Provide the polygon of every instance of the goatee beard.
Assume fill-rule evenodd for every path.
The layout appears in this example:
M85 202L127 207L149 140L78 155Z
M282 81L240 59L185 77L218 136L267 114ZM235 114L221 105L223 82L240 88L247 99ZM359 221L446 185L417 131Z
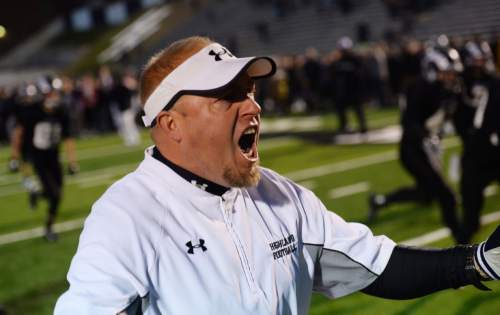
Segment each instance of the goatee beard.
M237 173L232 168L226 167L223 174L224 179L228 182L231 187L252 187L257 185L260 179L260 170L257 163L255 163L248 172L244 173Z

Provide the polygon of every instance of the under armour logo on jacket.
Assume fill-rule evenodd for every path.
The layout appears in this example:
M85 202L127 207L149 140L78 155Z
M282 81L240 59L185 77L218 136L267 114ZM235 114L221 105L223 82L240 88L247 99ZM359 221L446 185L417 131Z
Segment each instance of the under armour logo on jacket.
M202 248L200 249L204 252L208 249L206 248L208 247L204 246L205 242L203 239L199 239L199 244L193 245L191 241L189 241L185 244L188 248L188 254L194 254L194 249L197 248Z
M215 56L215 61L219 61L222 60L221 56L227 55L230 57L234 57L228 50L222 47L220 49L216 50L210 50L209 55L214 56Z
M206 191L206 190L208 186L208 184L204 183L199 183L195 180L191 180L191 184L195 185L197 187L202 190Z

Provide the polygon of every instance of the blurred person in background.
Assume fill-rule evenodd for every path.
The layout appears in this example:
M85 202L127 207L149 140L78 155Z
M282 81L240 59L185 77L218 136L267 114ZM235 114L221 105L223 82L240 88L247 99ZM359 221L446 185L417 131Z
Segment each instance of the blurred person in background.
M71 134L75 137L80 136L82 131L84 128L84 106L80 89L76 86L78 83L70 77L64 76L61 78L62 82L62 87L60 91L61 102L69 116L69 124L71 129Z
M289 80L287 68L288 59L282 55L278 60L276 75L270 78L269 79L269 91L270 93L267 108L271 111L280 114L288 114L290 111L290 91Z
M422 43L415 39L411 38L404 41L402 45L401 57L402 77L402 89L403 93L407 94L407 89L413 86L415 81L421 77L421 67L422 59L424 52L424 48Z
M415 186L400 188L392 192L384 194L372 194L369 199L369 214L368 221L373 222L380 210L396 203L407 202L414 202L425 204L435 201L439 203L443 223L451 230L453 236L457 242L462 242L461 231L456 212L456 199L452 190L446 182L441 173L441 158L440 135L444 120L449 118L461 94L461 87L458 75L463 66L458 53L455 49L435 46L428 48L422 61L422 76L408 87L407 98L407 106L402 112L401 122L403 130L402 138L400 142L399 153L400 160L404 168L415 179Z
M309 110L313 111L318 108L320 100L319 98L321 91L321 80L323 72L323 66L320 59L320 56L316 48L312 47L308 47L306 51L304 61L302 65L302 73L304 77L305 85L305 92L306 102Z
M138 128L135 122L135 118L140 106L138 98L138 83L135 75L131 69L124 71L124 72L114 88L114 98L111 107L112 115L119 134L126 146L134 146L140 144L140 136Z
M388 59L387 52L388 48L384 43L380 42L372 46L372 56L375 62L376 68L374 72L373 80L375 101L376 99L378 106L385 107L392 105L390 101L391 98L389 84L389 76Z
M334 105L338 114L339 126L337 132L338 134L353 132L348 124L346 111L348 107L353 107L355 113L358 121L359 133L366 133L367 129L367 125L362 100L362 76L363 66L362 61L359 56L354 53L353 48L353 41L348 37L341 37L337 43L338 57L330 66L329 72L330 72L333 91Z
M60 79L41 78L36 85L28 85L26 94L25 102L30 102L26 105L29 110L20 111L17 116L16 132L13 139L13 156L18 156L23 148L28 152L28 157L34 168L42 187L41 194L37 191L30 194L32 206L36 208L37 198L39 194L48 201L48 213L45 225L45 232L44 237L49 241L57 241L57 235L53 230L53 225L55 221L62 196L63 176L62 168L59 156L59 145L63 139L66 149L69 173L74 175L78 170L78 165L76 161L75 143L70 133L69 118L62 103L58 89L63 85Z
M0 144L5 143L9 143L10 135L9 137L8 122L9 118L11 115L13 105L11 93L4 87L0 86Z
M84 108L84 114L86 130L87 132L94 133L98 131L98 96L97 83L94 77L90 73L86 73L81 79L80 84L80 90L82 94L82 101Z
M16 94L12 100L13 104L12 113L15 123L10 137L11 153L8 165L10 172L21 172L23 189L28 193L30 209L34 210L37 204L38 196L40 192L40 186L33 173L33 162L34 154L32 142L33 136L33 129L28 129L24 130L20 123L27 117L32 116L36 109L38 103L43 102L43 96L35 84L31 83L23 83L18 86Z
M495 73L495 66L491 49L486 41L468 41L462 50L465 69L462 77L465 84L464 96L458 107L454 116L455 127L463 142L463 148L461 160L461 170L460 191L463 209L463 229L464 233L461 242L465 243L469 242L474 234L480 228L480 213L484 203L484 189L494 181L500 182L500 80Z
M108 65L102 65L99 69L97 77L97 86L96 84L97 92L96 117L96 124L98 132L102 133L111 131L116 129L112 116L112 107L117 101L118 95L116 95L118 84L119 86L119 81Z

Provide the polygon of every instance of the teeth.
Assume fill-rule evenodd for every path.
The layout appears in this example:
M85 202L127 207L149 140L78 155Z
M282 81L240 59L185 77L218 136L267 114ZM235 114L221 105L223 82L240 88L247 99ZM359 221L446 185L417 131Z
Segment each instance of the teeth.
M250 134L254 134L256 133L256 129L257 128L253 127L248 129L244 132L244 135Z

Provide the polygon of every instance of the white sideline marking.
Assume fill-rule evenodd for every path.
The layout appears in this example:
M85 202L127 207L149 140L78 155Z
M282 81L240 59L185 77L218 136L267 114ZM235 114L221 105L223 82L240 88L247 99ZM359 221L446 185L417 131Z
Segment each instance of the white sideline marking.
M295 142L299 142L300 140L296 138L288 136L281 136L283 137L278 137L261 140L259 140L258 148L260 152L261 151L272 149L291 144Z
M316 182L312 180L306 180L308 181L304 181L297 183L304 187L310 190L314 190L317 186Z
M115 182L115 181L113 178L109 177L108 178L104 178L96 181L84 183L80 184L79 187L84 189L99 186L108 186Z
M301 117L299 118L295 117L283 118L275 120L269 121L262 121L261 126L262 133L277 132L305 130L316 129L322 125L323 121L322 116L317 116Z
M288 173L283 175L295 181L301 181L330 174L335 173L346 171L362 167L376 164L394 160L398 157L395 150L390 151L384 152L370 155L359 158L355 158L350 160L328 164L301 170Z
M440 228L440 229L427 233L417 237L400 242L400 244L411 246L421 246L429 244L445 238L451 235L449 228ZM482 216L480 221L482 225L486 225L500 220L500 211L495 211L497 212L490 213Z
M484 191L484 195L485 197L489 197L495 195L498 191L498 187L494 185L489 185L491 186L486 187Z
M2 188L0 192L0 197L1 197L18 194L19 193L25 192L25 191L20 184L12 187Z
M370 186L369 182L364 181L366 182L361 182L346 186L335 188L329 191L328 195L331 199L335 199L353 195L359 193L365 192L369 190Z
M337 162L319 166L288 173L283 175L295 181L301 181L330 174L337 173L375 164L382 163L394 160L398 158L396 150L388 150L388 151L365 156L360 158L356 158L340 162ZM459 145L459 139L453 138L443 140L443 149L448 149Z
M3 245L13 243L19 241L31 239L44 236L44 227L38 227L33 229L1 235L0 236L0 246ZM83 225L84 219L76 219L74 220L68 221L54 224L53 228L55 232L59 233L69 231L75 230L81 228Z

